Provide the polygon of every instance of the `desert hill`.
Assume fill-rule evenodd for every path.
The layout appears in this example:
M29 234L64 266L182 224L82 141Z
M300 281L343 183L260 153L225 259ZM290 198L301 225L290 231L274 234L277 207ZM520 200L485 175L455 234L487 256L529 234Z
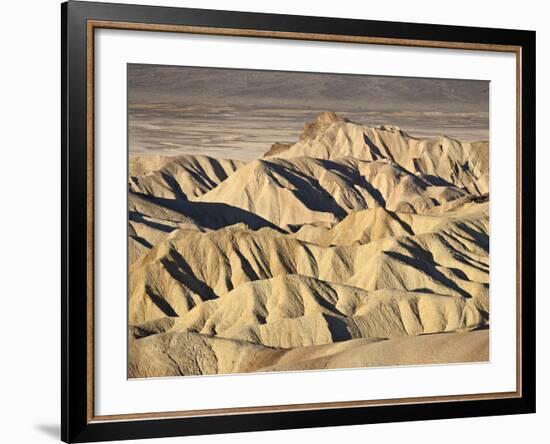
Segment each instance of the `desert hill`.
M460 332L413 336L384 340L357 339L315 346L280 349L259 346L247 342L207 336L190 332L170 332L151 336L138 340L130 340L128 374L132 378L257 372L367 367L473 362L488 361L489 340L488 329L478 331ZM190 359L190 356L200 356L200 359Z
M467 329L482 326L487 320L479 302L472 298L443 296L437 294L384 289L370 292L351 286L331 283L300 275L279 275L270 279L256 281L241 285L221 298L205 302L184 315L176 322L172 330L193 331L208 335L241 340L266 346L286 349L363 338L379 339Z
M130 156L129 169L129 189L136 193L171 199L190 199L197 197L214 188L245 163L240 160L217 159L206 156L196 155L184 155L171 157L163 156L143 156Z
M242 167L217 187L196 199L201 202L223 202L261 216L279 227L288 229L305 224L318 223L331 225L343 219L350 211L376 207L383 207L392 211L423 212L433 207L466 196L465 191L452 185L433 185L387 159L369 162L350 158L341 158L329 160L306 157L299 157L290 159L259 159Z
M444 136L434 140L414 138L394 126L371 126L355 123L327 111L306 125L297 143L276 144L260 159L244 162L200 156L130 156L129 197L129 377L135 377L455 362L486 360L488 356L489 298L489 154L487 142L463 142Z
M462 217L467 217L470 212L474 214L480 211L488 211L487 206L477 205L483 203L484 199L480 198L477 203L468 199L451 201L448 205L448 209L443 216L438 212L434 214L427 213L418 214L389 211L382 207L378 207L350 212L342 221L331 227L325 227L317 225L304 225L294 234L295 238L323 246L343 246L352 245L357 243L362 244L390 237L397 237L433 231L451 220L458 220ZM435 207L434 210L440 210L441 207Z
M200 231L209 231L240 223L252 229L267 227L281 231L274 225L256 214L222 203L195 202L179 199L165 199L128 191L130 265L142 254L165 238L168 234L178 228L194 229Z
M465 189L474 194L482 194L488 192L488 142L463 142L443 136L435 140L414 138L394 126L371 127L351 122L331 112L320 113L314 122L305 125L305 129L299 141L284 150L280 149L274 154L267 153L269 158L273 155L279 158L290 158L303 156L322 159L335 159L343 157L352 157L359 160L372 161L382 159L390 160L414 174L419 173L433 178L436 183L445 182Z
M455 296L485 295L488 277L488 208L486 204L478 204L478 211L471 211L463 218L451 217L434 225L433 217L425 217L427 222L416 221L408 226L416 228L419 234L408 234L398 237L384 237L378 241L349 246L323 247L268 228L255 231L239 225L208 232L185 229L176 229L130 267L130 323L140 323L166 315L182 315L202 301L221 297L243 283L289 274L300 274L331 282L351 285L367 290L391 288L413 291L424 290Z

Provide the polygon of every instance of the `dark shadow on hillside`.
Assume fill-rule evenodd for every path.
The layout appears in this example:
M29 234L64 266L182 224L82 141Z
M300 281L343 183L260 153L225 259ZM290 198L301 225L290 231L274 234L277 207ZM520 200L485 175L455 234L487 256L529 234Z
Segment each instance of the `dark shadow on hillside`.
M377 203L380 206L385 208L386 202L381 192L376 188L362 176L357 168L353 168L347 165L331 160L324 159L319 161L325 168L338 175L349 184L350 188L360 187L366 190Z
M135 222L143 224L151 228L168 233L174 230L174 226L166 225L160 223L145 219L144 215L142 213L135 211L130 211L128 215L129 220Z
M458 189L455 185L442 178L441 177L430 174L422 173L421 178L428 183L433 186L444 186L449 187L456 188ZM419 169L421 168L416 168Z
M348 329L347 324L343 320L329 315L324 314L322 315L326 322L332 338L334 342L339 342L346 341L352 339L352 337Z
M269 169L273 172L281 176L289 182L293 188L292 192L307 208L313 211L333 213L337 218L341 218L345 217L346 213L336 202L331 194L328 193L319 183L318 179L312 176L306 176L283 165L273 162L269 162ZM282 188L289 188L284 186L278 185Z
M414 235L415 234L411 226L400 218L397 214L397 213L392 211L386 210L386 211L391 218L395 221L400 224L400 225L403 229L405 231L410 235Z
M163 179L178 199L187 199L187 197L181 188L179 184L175 178L169 174L166 173L160 170L160 174Z
M373 156L373 159L376 160L381 158L385 158L387 156L382 155L382 154L379 149L373 141L365 134L363 136L365 144L370 148L370 151ZM395 159L391 158L392 162Z
M203 301L208 300L217 299L219 296L206 283L196 276L192 268L181 254L174 249L170 249L170 259L166 258L162 259L161 261L165 268L174 280L182 283L194 293L200 296Z
M471 298L471 295L437 269L434 262L426 262L415 257L410 257L394 251L385 251L384 254L406 265L421 271L429 276L430 278L446 287L455 291L465 298Z
M253 230L257 230L266 227L270 228L285 234L285 231L263 218L250 212L224 203L208 202L195 202L182 199L169 199L151 196L139 193L134 193L142 198L155 204L177 212L184 216L191 218L199 225L204 228L215 230L228 226L243 223ZM160 227L153 227L161 230L166 231L165 226ZM149 222L139 218L139 222L149 224ZM169 227L169 231L173 231L173 227Z
M178 316L178 315L170 304L164 298L160 296L148 285L146 285L145 292L150 299L164 315L169 316Z

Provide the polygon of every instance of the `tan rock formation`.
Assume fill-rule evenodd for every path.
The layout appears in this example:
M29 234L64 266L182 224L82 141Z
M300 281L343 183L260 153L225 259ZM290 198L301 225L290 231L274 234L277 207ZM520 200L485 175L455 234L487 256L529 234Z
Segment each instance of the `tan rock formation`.
M417 139L392 126L368 127L327 111L305 126L301 138L294 144L275 143L265 157L246 163L200 156L130 156L129 199L129 377L170 376L288 370L301 370L482 361L488 359L489 297L489 157L488 142L462 142L446 137L433 140Z

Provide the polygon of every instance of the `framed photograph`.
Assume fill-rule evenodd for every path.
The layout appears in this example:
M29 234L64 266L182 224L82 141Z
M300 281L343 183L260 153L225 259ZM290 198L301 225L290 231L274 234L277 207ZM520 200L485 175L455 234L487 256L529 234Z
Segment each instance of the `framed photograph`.
M68 1L62 5L62 254L62 440L80 442L526 413L535 412L535 32L525 31Z

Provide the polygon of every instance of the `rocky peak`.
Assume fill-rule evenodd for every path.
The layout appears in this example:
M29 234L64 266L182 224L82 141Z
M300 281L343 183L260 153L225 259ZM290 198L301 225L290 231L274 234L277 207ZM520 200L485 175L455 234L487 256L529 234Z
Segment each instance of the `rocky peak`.
M315 122L321 124L325 125L337 122L344 122L347 120L346 119L333 112L329 111L324 111L319 114L316 118Z
M304 126L304 130L302 134L301 139L305 139L310 138L315 136L318 130L334 123L342 123L348 120L333 112L329 111L324 111L319 114L316 118L314 122L306 123Z

